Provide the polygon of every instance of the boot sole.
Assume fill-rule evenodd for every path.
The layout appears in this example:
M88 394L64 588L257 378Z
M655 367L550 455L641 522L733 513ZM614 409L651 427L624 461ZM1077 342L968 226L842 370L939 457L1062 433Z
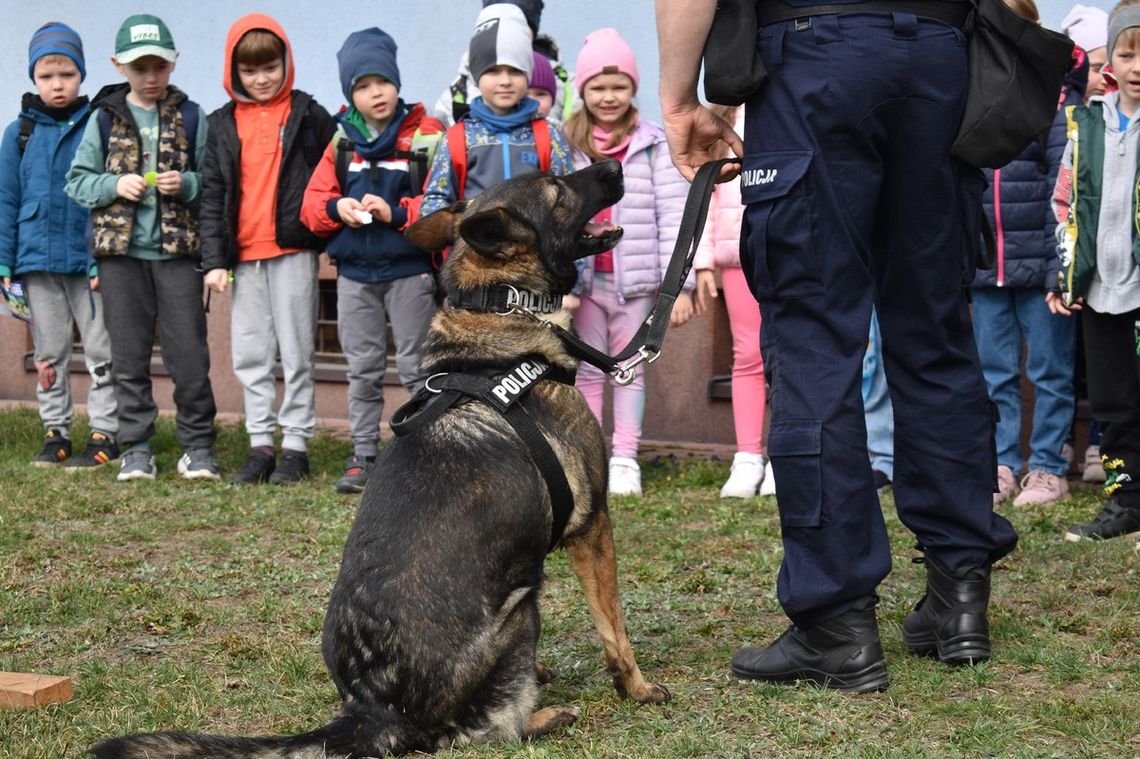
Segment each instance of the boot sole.
M832 689L849 692L873 692L886 690L890 682L885 663L881 661L860 671L840 676L815 670L803 669L782 673L770 673L760 674L732 666L732 674L739 679L783 683L793 683L799 681L809 682Z
M922 636L909 634L904 630L902 634L902 642L914 652L926 655L934 655L941 662L954 665L971 665L991 659L991 648L988 640L980 640L976 638L963 638L944 641L938 640L933 634Z

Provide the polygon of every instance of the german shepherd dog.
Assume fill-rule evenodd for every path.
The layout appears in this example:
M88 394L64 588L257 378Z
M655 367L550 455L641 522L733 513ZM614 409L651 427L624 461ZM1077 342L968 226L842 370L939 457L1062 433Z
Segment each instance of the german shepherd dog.
M100 759L179 759L241 757L306 759L359 758L433 750L473 742L538 737L575 720L578 710L567 705L536 709L539 682L550 673L535 660L540 627L538 601L553 522L551 496L528 448L500 413L482 401L457 404L414 434L396 437L382 450L358 508L325 619L322 644L324 659L344 703L338 716L320 729L289 737L237 738L175 733L142 734L105 740L91 750ZM563 177L528 174L492 187L470 201L427 216L408 230L408 237L427 250L455 244L441 276L447 290L461 292L503 283L535 293L567 294L576 281L575 259L614 247L622 230L588 223L597 213L621 198L623 187L620 163L608 161ZM563 534L553 537L565 548L583 588L617 692L644 704L668 701L668 690L643 678L626 632L618 594L614 546L607 506L607 473L603 434L579 391L569 384L538 381L522 402L562 465L573 496L573 509ZM539 317L444 307L434 318L425 348L424 366L431 374L500 366L504 373L528 356L571 371L577 364L543 319L570 326L565 310Z

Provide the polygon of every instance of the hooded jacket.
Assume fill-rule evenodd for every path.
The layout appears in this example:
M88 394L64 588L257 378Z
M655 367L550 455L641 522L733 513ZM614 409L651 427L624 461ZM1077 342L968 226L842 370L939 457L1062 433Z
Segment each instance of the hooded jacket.
M233 268L239 261L265 258L291 251L323 249L324 242L300 222L300 208L305 186L324 149L337 128L333 119L309 94L292 89L295 74L291 45L278 21L264 14L248 14L232 26L227 37L223 85L232 100L208 116L209 134L203 171L203 186L200 211L204 270ZM256 103L234 78L233 53L242 36L255 29L270 31L285 44L285 77L278 95L264 105ZM257 119L273 121L266 136L272 140L276 130L279 141L277 149L258 154L256 144L243 144L242 132L248 137L257 130Z
M1056 219L1051 206L1052 193L1067 140L1065 106L1083 104L1088 69L1087 58L1083 58L1066 76L1061 94L1059 110L1047 134L1040 140L1032 143L1013 161L998 170L984 169L989 186L983 197L983 206L996 243L996 261L993 269L977 271L972 287L1012 287L1051 290L1056 288L1058 267L1055 240Z
M72 275L88 273L89 256L86 234L89 212L77 204L63 192L66 176L91 111L85 97L63 125L35 106L38 99L29 93L23 97L20 117L31 119L35 125L22 155L18 148L20 119L12 122L5 131L0 149L0 275L9 276L32 272Z

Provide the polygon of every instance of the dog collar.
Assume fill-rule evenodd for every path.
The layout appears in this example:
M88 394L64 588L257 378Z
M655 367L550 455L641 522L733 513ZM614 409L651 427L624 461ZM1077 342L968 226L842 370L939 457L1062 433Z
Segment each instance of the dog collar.
M503 315L520 312L525 312L547 314L556 312L562 308L562 296L541 292L535 292L505 284L500 284L469 290L448 289L447 298L449 305L453 308L497 313Z

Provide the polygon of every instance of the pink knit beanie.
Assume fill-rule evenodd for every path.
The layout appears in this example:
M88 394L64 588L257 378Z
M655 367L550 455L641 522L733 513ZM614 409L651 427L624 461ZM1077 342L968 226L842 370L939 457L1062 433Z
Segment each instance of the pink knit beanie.
M581 95L587 82L593 77L605 73L624 73L632 79L635 94L639 84L639 76L634 53L615 28L603 28L590 33L585 39L584 44L577 58L575 74L579 95Z

